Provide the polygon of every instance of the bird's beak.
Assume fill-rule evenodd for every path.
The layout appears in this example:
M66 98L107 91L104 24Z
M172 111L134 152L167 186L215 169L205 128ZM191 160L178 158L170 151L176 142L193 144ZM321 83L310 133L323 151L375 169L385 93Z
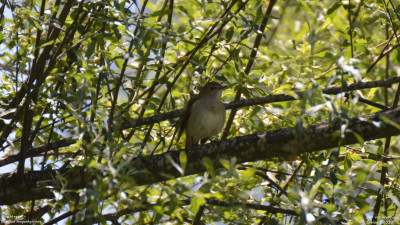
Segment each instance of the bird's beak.
M227 86L221 86L220 89L223 90L227 88Z

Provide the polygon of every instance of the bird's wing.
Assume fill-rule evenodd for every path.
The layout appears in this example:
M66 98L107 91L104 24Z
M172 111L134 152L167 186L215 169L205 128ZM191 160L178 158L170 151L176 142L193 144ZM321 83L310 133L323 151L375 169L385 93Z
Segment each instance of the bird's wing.
M196 95L188 101L187 106L186 106L184 114L181 116L180 120L179 131L177 139L177 143L178 142L182 134L185 129L187 122L191 113L191 108L194 102L199 99L199 95Z

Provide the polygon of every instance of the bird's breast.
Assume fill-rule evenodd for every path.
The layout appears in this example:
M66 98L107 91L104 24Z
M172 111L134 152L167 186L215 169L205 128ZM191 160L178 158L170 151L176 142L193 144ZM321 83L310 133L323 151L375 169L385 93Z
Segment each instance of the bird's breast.
M225 108L222 102L215 100L211 100L205 99L207 100L200 99L193 103L191 110L190 116L187 124L186 129L189 134L190 135L198 137L200 139L207 138L218 134L222 129L224 125L225 121L226 114L225 112Z

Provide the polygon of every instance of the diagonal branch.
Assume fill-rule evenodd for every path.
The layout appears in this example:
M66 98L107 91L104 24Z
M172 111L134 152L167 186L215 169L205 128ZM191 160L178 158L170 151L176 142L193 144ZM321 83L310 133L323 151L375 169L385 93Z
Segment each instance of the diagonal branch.
M262 37L263 37L263 33L266 27L272 11L272 9L276 2L276 0L270 0L268 6L261 23L258 28L258 33L254 41L254 44L252 50L250 54L249 60L246 65L244 72L245 75L248 76L258 52L258 49L260 45ZM234 107L231 111L222 134L222 139L226 139L229 133L230 128L233 122L234 118L236 114L236 110ZM234 100L236 101L240 99L242 93L242 89L239 88L236 93L235 96Z
M237 101L233 101L225 105L227 109L239 108L284 101L290 101L298 99L306 95L306 92L297 92L297 97L285 94L275 95L271 95L249 99L244 99ZM394 77L377 81L360 82L348 85L346 87L340 86L330 86L321 90L326 94L338 94L346 91L350 91L380 87L390 87L392 84L400 82L400 77ZM149 124L156 123L181 116L183 113L183 109L177 110L144 118L127 121L122 124L122 129L126 129ZM37 156L47 150L51 150L66 147L76 142L72 139L65 139L35 148L28 153L25 157L32 157ZM0 158L0 167L18 161L18 154ZM378 103L375 107L382 108ZM373 104L370 101L369 104Z
M58 149L64 147L66 147L75 143L76 143L76 140L71 138L66 138L58 141L53 142L34 148L30 149L25 155L25 158L34 157L48 151ZM17 154L11 155L3 157L0 158L0 167L9 164L19 161L20 153Z
M284 214L296 216L299 214L294 210L290 209L286 209L273 206L269 206L251 203L232 202L222 201L214 199L206 198L206 204L209 205L221 207L240 207L250 209L260 210L269 212L275 214L279 213ZM159 204L145 204L136 207L128 208L124 209L120 211L106 214L94 219L95 223L101 222L101 218L109 221L118 220L120 217L138 212L150 210L153 206L159 206ZM180 200L180 207L190 205L191 199ZM85 220L81 222L75 225L80 225L87 224ZM170 202L166 202L164 205L170 204Z
M306 96L307 92L308 91L296 92L297 97L290 95L286 94L270 95L263 97L258 97L250 99L244 99L236 101L231 102L226 105L226 109L235 109L244 107L271 103L276 102L291 101L301 99L302 96ZM379 87L390 87L392 84L400 82L400 76L398 77L394 77L377 81L373 81L361 82L350 84L346 86L336 86L332 85L322 89L323 93L332 95L337 94L344 92ZM153 123L157 123L166 120L174 118L179 117L183 114L184 110L180 109L178 110L172 111L144 118L127 121L122 124L121 129L127 129L132 128Z
M383 121L393 121L389 123L400 123L400 107L394 109L380 112L349 120L338 120L331 123L323 123L311 125L306 129L300 130L300 134L292 128L287 128L255 134L248 135L232 138L226 141L221 141L189 149L186 152L189 164L186 166L185 175L188 175L206 171L202 159L206 157L210 159L213 163L215 168L223 168L220 164L220 159L229 159L235 157L237 163L241 163L267 159L278 157L283 157L289 155L298 155L304 153L325 150L339 146L339 141L345 145L359 143L354 133L361 136L366 141L400 134L400 130ZM136 174L134 178L138 185L148 184L183 176L172 166L171 159L175 162L179 162L179 156L182 150L151 156L139 158L135 158L130 162L139 171L146 171L142 175ZM345 138L341 140L333 134L340 129L345 123L347 128ZM149 177L147 173L152 174Z
M400 107L363 116L358 118L349 119L311 125L299 131L299 128L288 128L237 137L185 150L188 162L184 174L180 173L173 165L172 161L179 163L179 156L184 150L179 150L157 155L137 157L124 162L129 164L129 172L125 171L125 167L114 165L115 169L119 169L118 173L128 173L137 185L147 185L188 175L202 173L206 171L202 160L207 157L215 169L224 168L220 163L220 159L228 159L235 158L237 163L249 162L261 160L266 160L276 157L283 157L289 155L298 155L303 153L319 151L338 147L340 143L347 145L359 143L359 139L354 135L355 133L365 141L399 135L400 130L396 128L400 122ZM23 201L54 197L52 191L58 183L54 181L54 177L59 174L68 181L68 188L85 188L92 177L96 176L95 172L87 173L79 165L71 169L39 171L25 171L22 178L13 173L0 174L0 204L13 204ZM343 140L336 134L344 124L347 128ZM105 176L99 171L98 176Z

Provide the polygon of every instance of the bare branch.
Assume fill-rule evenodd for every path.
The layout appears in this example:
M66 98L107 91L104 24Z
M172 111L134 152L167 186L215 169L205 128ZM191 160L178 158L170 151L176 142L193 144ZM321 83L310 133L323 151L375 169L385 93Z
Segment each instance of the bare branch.
M262 210L274 214L280 213L284 214L297 216L299 214L294 210L290 209L286 209L273 206L268 206L257 204L249 203L233 202L221 201L219 200L206 198L206 204L209 205L223 207L241 207L249 209ZM132 214L138 212L150 210L153 206L159 206L159 204L144 204L141 206L124 209L120 211L106 214L98 217L99 218L94 218L93 222L97 223L102 221L99 219L102 218L109 221L116 220L125 215ZM189 205L192 199L180 200L181 206ZM81 225L86 224L85 220L79 223L76 223L76 225ZM167 205L171 202L167 202L163 205Z
M30 149L25 155L25 158L37 156L47 151L54 150L59 148L66 147L70 145L75 143L76 141L75 139L67 138L66 139L62 139L58 141L52 142L48 144L44 145L34 148ZM8 164L13 163L19 160L20 154L13 154L15 155L11 155L0 158L0 167Z

